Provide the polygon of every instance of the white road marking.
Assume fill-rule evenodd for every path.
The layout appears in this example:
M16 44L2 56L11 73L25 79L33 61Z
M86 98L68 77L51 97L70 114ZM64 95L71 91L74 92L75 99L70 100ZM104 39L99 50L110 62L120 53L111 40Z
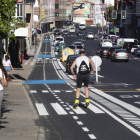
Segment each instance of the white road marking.
M66 107L66 110L70 110L70 108Z
M60 98L58 97L57 97L55 98Z
M84 124L80 121L78 121L76 122L80 125L82 125Z
M73 92L69 90L70 91L65 91L68 92Z
M57 103L51 103L52 106L59 116L60 115L68 115L68 113Z
M53 90L53 92L61 92L58 90Z
M97 89L91 89L92 91L101 96L104 97L109 100L123 107L136 114L140 116L140 109L134 106L124 102L110 95L106 94L106 93L101 91Z
M64 105L62 106L66 106L68 105Z
M135 118L136 116L131 115L119 114L120 116L125 117L130 117Z
M57 100L61 101L63 100L59 99Z
M30 93L37 93L37 91L35 90L30 90Z
M140 119L138 118L124 118L128 120L133 120L140 121Z
M73 117L75 120L80 119L76 116L73 116Z
M75 113L80 114L88 114L86 112L79 107L76 108L78 109L73 109L73 107L72 106L68 104L68 105Z
M92 111L97 114L100 113L105 113L103 111L92 104L91 105L90 103L88 108ZM84 105L84 102L83 103Z
M50 91L46 90L42 90L43 93L48 93Z
M63 104L65 102L59 102Z
M56 94L54 93L53 93L51 94Z
M36 60L35 58L30 65L34 65Z
M86 127L82 127L83 130L87 132L90 130Z
M98 139L92 134L88 134L88 136L92 139Z
M104 76L98 75L98 77L104 78Z
M58 96L56 95L55 95L53 96Z
M46 109L42 103L35 103L36 107L38 111L39 115L43 116L44 115L49 115Z
M27 60L24 64L25 65L27 65L31 59L31 58Z
M75 113L71 111L68 113L73 114Z

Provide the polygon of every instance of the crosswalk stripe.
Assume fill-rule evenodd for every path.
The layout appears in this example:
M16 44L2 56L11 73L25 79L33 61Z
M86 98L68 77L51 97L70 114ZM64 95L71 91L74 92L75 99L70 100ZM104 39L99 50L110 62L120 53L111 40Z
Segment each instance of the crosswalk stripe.
M59 116L60 115L68 115L68 113L57 103L51 103L52 106Z
M39 114L42 116L45 115L49 115L43 104L39 103L35 103L37 109Z
M75 113L80 114L88 114L79 107L76 108L78 109L73 109L73 107L72 106L68 104L68 105Z
M58 90L52 90L55 92L61 92Z
M42 90L43 93L48 93L50 91L46 90Z
M87 132L90 130L86 127L82 127L83 130Z
M90 103L88 108L92 111L97 114L100 113L104 113L104 112L92 104L91 105ZM81 103L84 104L84 102Z

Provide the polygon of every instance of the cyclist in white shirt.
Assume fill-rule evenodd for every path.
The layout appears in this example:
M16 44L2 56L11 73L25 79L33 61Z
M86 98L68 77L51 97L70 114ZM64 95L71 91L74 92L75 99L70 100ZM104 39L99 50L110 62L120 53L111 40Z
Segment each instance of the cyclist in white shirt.
M10 56L6 55L4 60L3 61L3 65L5 69L6 70L8 75L10 74L8 73L12 70L11 69L14 71L13 67L12 67L10 59L9 61L9 57Z
M2 59L0 56L0 119L1 117L1 108L3 97L3 86L8 87L8 82L10 78L9 77L6 71L3 66Z

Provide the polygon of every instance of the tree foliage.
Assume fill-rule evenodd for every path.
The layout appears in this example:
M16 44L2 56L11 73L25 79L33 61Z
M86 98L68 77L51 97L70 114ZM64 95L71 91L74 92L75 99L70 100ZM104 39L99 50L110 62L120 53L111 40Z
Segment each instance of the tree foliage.
M107 11L107 21L109 22L113 22L114 20L112 18L112 11L114 10L114 6L109 6L111 7L107 7L107 9L105 12L104 15L105 21L106 19L106 12Z
M16 24L20 22L23 25L25 25L21 20L14 17L15 16L16 4L16 0L0 0L0 39L7 38L7 37L12 38L16 37L13 35L15 34L9 31L14 31L17 27L16 28Z

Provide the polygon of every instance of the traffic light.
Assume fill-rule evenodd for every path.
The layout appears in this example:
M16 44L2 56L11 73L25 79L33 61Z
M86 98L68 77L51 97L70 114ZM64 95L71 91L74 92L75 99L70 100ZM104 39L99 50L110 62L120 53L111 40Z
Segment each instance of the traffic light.
M123 10L121 12L121 19L126 19L126 12L127 11Z
M114 10L112 12L112 19L117 19L117 12L118 11Z
M45 17L45 11L46 10L42 9L42 19L46 18Z

